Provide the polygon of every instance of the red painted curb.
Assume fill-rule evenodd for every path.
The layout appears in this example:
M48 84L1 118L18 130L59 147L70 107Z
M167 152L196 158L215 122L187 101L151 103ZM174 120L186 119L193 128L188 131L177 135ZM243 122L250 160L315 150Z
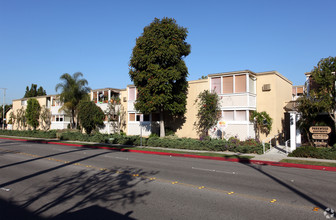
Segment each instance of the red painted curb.
M308 169L322 170L327 171L331 171L336 172L336 167L332 167L315 165L295 164L293 163L277 162L257 160L254 160L234 158L217 157L197 155L187 154L174 153L160 152L148 151L140 150L126 149L114 148L116 147L101 146L83 145L79 144L61 143L57 142L37 140L21 139L10 138L0 137L0 139L4 139L11 140L28 142L59 145L79 147L84 147L98 149L114 150L124 152L132 152L137 153L150 154L168 156L182 157L215 160L232 162L249 163L262 165L266 165L284 167L290 167Z

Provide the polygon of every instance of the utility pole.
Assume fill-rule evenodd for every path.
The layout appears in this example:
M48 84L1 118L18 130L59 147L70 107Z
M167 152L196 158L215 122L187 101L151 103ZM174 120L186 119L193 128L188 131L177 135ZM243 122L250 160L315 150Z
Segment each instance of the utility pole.
M3 120L2 124L2 128L4 131L4 126L5 120L4 122L5 116L5 96L6 90L7 88L0 88L1 89L3 89L4 94L3 95L3 118L2 122Z

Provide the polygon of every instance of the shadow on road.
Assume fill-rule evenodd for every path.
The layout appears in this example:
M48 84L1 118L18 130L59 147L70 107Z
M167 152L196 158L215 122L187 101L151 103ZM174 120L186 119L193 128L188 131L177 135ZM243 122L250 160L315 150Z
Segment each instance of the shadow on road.
M22 164L39 160L48 158L53 156L57 156L72 153L86 150L84 149L79 149L77 150L69 151L58 153L48 155L39 157L32 159L27 160L14 163L1 166L0 165L0 169L9 167ZM21 153L18 151L4 151L4 154L10 154ZM4 155L1 153L0 152L0 156Z
M131 209L122 215L111 210L116 207L125 207L130 204L135 205L141 203L145 203L144 198L150 194L151 191L135 189L138 184L143 183L145 184L151 181L143 176L152 176L158 173L154 171L146 172L140 169L129 167L123 168L119 167L115 167L111 169L102 171L88 170L84 170L64 176L56 176L46 183L42 183L20 196L20 201L16 198L10 198L9 202L0 201L10 208L6 209L2 205L0 217L13 214L19 218L4 218L2 219L98 219L134 219L129 216L134 212ZM19 217L27 215L29 218L21 218ZM44 218L40 216L52 216Z
M320 208L323 210L324 210L328 207L326 206L315 199L309 196L297 189L292 186L291 186L278 178L270 174L263 170L262 169L263 166L268 166L265 164L260 164L256 165L252 164L250 160L248 159L243 159L239 161L239 162L255 170L268 177L277 183L285 187L294 193L307 201L311 203L315 206Z

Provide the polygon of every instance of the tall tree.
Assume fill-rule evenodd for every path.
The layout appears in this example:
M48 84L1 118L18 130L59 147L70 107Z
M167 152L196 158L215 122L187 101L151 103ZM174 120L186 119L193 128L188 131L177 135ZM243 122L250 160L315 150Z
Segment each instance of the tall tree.
M327 112L333 121L336 129L336 57L329 57L321 59L311 72L312 79L317 84L310 90L310 97L316 101L317 101L320 108Z
M32 126L35 131L38 126L39 126L39 120L41 108L39 103L36 99L32 98L27 101L27 107L25 115L27 119L27 123L31 126Z
M44 90L42 86L40 86L37 90L37 84L31 84L31 85L30 89L27 85L26 90L24 97L24 98L28 98L33 97L46 95L46 91Z
M81 100L79 104L78 109L78 115L81 126L85 129L86 133L89 134L95 129L98 127L103 127L104 125L104 120L105 116L104 113L101 108L97 106L94 102L90 101L85 101Z
M88 93L90 89L91 88L87 87L88 83L86 79L81 79L79 78L84 76L81 72L76 72L71 76L70 74L66 73L62 75L61 74L60 80L64 82L58 83L55 88L56 92L61 89L60 100L64 103L63 105L64 109L68 110L70 112L71 122L71 128L75 128L76 127L75 120L77 113L77 108L80 101L84 99L88 99Z
M186 108L186 103L188 84L186 78L189 74L183 58L190 54L190 45L185 41L188 33L187 29L178 25L174 19L170 18L165 18L161 19L155 18L153 22L148 26L144 28L142 35L136 41L136 45L133 49L133 52L130 61L130 69L129 74L138 91L137 100L134 107L139 111L145 114L154 113L160 113L160 137L165 136L164 121L164 113L169 112L172 116L184 115Z

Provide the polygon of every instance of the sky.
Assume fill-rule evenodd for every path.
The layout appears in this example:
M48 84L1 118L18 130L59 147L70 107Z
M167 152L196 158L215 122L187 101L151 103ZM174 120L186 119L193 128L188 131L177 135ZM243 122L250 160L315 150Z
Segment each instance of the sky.
M15 99L23 98L27 86L33 83L43 87L48 94L57 94L55 87L60 81L60 76L65 73L82 72L91 89L108 88L123 88L132 83L129 76L129 61L137 39L142 33L144 27L149 25L155 18L169 17L176 19L178 25L185 27L188 31L187 41L191 46L191 53L184 59L189 71L188 80L197 80L203 75L247 69L256 72L275 70L293 82L293 85L302 85L305 81L305 72L310 72L320 59L336 55L336 30L335 26L336 16L336 0L229 0L214 1L180 0L161 1L131 0L118 1L108 0L0 0L0 88L6 88L5 102L9 104ZM3 104L3 90L0 89L0 104Z

